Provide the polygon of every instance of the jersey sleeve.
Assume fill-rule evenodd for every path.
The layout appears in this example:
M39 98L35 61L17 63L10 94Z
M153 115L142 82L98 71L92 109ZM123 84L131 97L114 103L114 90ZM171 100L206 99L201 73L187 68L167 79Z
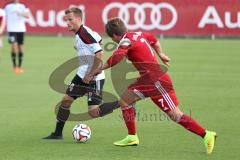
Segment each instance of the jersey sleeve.
M90 49L92 49L92 52L96 54L97 53L103 50L102 49L102 48L99 42L101 42L102 38L101 37L98 33L93 31L92 36L95 40L97 42L95 43L90 44Z
M101 44L102 39L100 35L96 32L93 31L92 33L92 37L94 38L96 42L95 43L89 44L91 51L96 54L97 53L101 51L102 51Z
M142 32L142 36L146 39L148 43L152 46L159 40L152 34L144 32Z
M123 58L125 56L126 56L129 51L130 47L131 47L131 43L129 39L125 38L121 40L118 47L114 52L112 56L108 58L110 59L107 60L108 65L111 67L115 65L120 62Z
M101 51L102 51L102 49L99 43L91 43L93 44L89 44L89 48L91 52L96 54L97 53Z
M79 38L86 44L91 52L96 54L97 53L103 50L102 49L102 48L99 42L100 42L102 38L101 37L98 33L93 31L89 28L86 26L84 26L82 25L79 30L77 34L78 34Z
M102 38L97 32L93 32L94 38L100 45L102 42Z

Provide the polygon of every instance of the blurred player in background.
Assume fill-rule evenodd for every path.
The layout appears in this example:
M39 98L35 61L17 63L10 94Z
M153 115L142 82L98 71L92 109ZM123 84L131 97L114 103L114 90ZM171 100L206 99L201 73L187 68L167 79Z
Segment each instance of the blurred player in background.
M3 46L3 35L6 23L6 15L4 10L0 8L0 48L4 47Z
M91 110L98 107L102 102L102 91L105 79L105 75L103 71L96 76L93 76L92 72L96 70L100 65L103 54L102 48L101 48L100 44L102 40L100 36L97 32L92 31L91 29L86 26L82 25L82 10L76 7L71 7L65 11L65 17L69 31L75 32L75 44L74 48L77 50L79 58L79 67L77 73L73 79L67 90L65 95L60 103L60 106L57 115L56 119L57 119L55 131L48 136L42 139L63 139L62 132L66 121L67 121L70 114L70 108L73 101L80 97L84 96L86 93L88 96L88 112L91 116Z
M191 117L185 114L179 109L178 104L179 104L173 87L171 79L168 73L164 72L158 62L156 55L160 58L165 65L169 66L170 58L164 54L157 38L151 34L142 32L128 32L124 22L118 18L113 18L108 21L105 28L108 35L114 42L118 43L118 47L103 66L102 69L106 69L112 67L121 61L125 56L132 63L139 72L140 76L133 84L128 87L122 95L120 100L117 103L115 102L103 104L98 108L98 113L100 116L112 112L116 105L120 105L125 123L128 130L128 137L114 143L117 146L130 146L139 144L139 140L136 133L134 109L132 106L133 103L145 98L149 98L175 122L191 132L203 138L207 153L209 154L213 151L216 133L211 131L208 131L204 128ZM108 109L102 109L108 105Z
M26 29L25 22L26 18L29 18L30 12L28 8L23 4L18 1L20 0L13 0L12 2L6 5L5 10L7 18L7 29L9 42L11 45L11 55L13 66L14 72L17 73L23 73L24 71L22 67L23 55L24 33L25 35ZM17 56L18 58L18 63L17 65L16 58Z

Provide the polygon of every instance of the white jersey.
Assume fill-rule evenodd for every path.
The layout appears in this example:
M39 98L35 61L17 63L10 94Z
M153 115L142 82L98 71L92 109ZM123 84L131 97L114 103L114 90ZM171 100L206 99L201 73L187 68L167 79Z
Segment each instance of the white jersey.
M25 23L26 18L18 14L21 13L25 13L29 12L29 9L24 6L26 5L19 3L10 3L6 5L5 10L7 18L7 31L10 32L26 32L26 28Z
M84 78L86 74L88 74L90 71L92 67L94 61L94 57L96 53L102 51L100 44L102 40L102 39L98 33L93 31L89 28L85 26L82 25L79 30L76 34L75 41L75 46L78 52L79 60L79 67L77 73L77 74L80 78ZM98 80L105 79L105 75L103 70L102 72L95 77L94 80Z

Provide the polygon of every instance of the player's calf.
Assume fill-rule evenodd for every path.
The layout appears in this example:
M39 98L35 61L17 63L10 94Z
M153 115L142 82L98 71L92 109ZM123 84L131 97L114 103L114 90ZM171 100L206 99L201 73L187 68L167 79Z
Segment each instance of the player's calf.
M43 138L44 139L63 139L62 133L65 123L67 120L70 114L70 107L72 103L74 100L73 98L66 95L67 96L64 96L61 102L58 110L56 119L57 119L55 131L48 136Z
M195 134L201 137L204 137L206 133L205 129L191 117L185 114L178 109L180 108L176 108L172 110L167 113L170 118L174 121L182 126L186 129Z
M100 117L102 117L113 112L113 110L114 110L120 107L119 102L117 101L113 101L115 102L104 103L98 107L98 113Z

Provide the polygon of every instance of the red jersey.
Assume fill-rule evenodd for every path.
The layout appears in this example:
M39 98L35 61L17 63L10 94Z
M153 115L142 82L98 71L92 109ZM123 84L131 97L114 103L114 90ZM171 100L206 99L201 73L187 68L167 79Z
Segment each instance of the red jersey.
M131 61L140 74L140 77L132 84L127 88L132 91L141 98L150 97L154 103L160 107L163 111L167 112L177 107L178 105L178 101L169 75L162 70L156 56L152 50L151 46L152 46L158 41L155 36L151 34L138 32L127 32L123 37L120 42L118 47L113 54L108 60L107 63L111 66L115 65L122 60L125 55L129 61Z
M156 56L151 47L152 46L158 41L156 37L153 35L148 33L140 32L127 32L123 37L119 43L118 47L114 52L112 56L108 59L107 63L111 66L112 66L116 64L121 61L124 56L130 61L131 61L140 74L141 78L146 80L149 82L154 82L160 78L164 73L159 64Z

